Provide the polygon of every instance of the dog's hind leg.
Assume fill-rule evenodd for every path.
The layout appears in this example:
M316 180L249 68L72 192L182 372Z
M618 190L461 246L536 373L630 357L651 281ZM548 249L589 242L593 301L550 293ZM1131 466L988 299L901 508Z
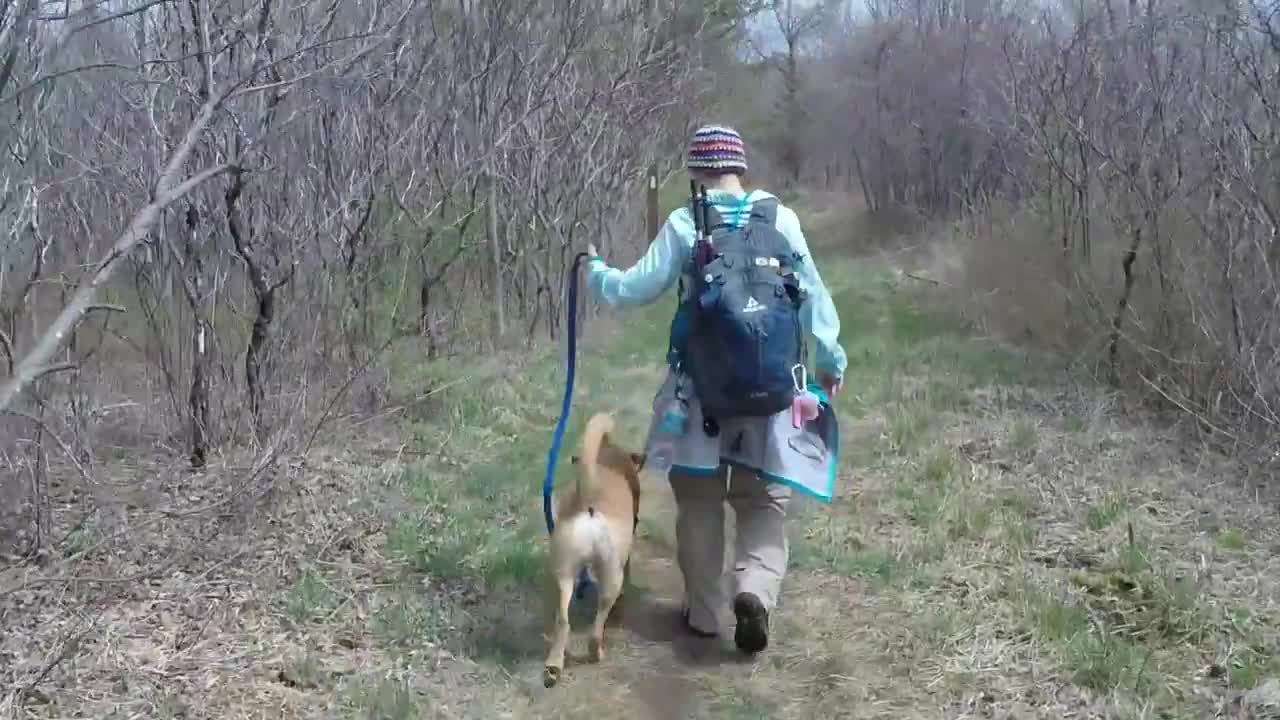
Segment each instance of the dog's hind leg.
M600 662L604 657L604 629L611 612L623 589L624 573L622 568L614 567L600 577L598 604L590 638L590 659L594 662Z
M608 616L606 623L606 627L613 627L620 626L624 619L626 600L626 587L631 577L630 568L630 560L629 558L623 569L623 579L622 590L617 597Z
M566 647L570 633L569 610L575 583L573 574L555 578L556 610L555 621L549 651L544 664L544 687L550 687L556 684L563 670Z

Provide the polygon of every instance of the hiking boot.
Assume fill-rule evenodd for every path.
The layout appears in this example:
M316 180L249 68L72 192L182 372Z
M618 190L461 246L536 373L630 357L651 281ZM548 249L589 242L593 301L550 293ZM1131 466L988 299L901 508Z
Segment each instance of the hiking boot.
M687 632L699 638L708 639L714 638L718 636L718 632L709 632L701 630L693 626L690 621L690 612L688 608L684 608L681 614L683 626Z
M735 642L738 649L749 654L754 654L766 649L768 642L768 612L756 595L749 592L741 592L734 598L733 609L736 617Z

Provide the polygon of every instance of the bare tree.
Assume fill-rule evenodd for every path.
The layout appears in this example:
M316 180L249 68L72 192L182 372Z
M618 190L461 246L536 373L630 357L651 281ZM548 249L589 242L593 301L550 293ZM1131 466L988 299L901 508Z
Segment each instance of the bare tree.
M780 62L783 85L783 92L779 100L779 125L790 130L783 134L780 151L782 163L789 182L796 183L800 182L804 156L803 134L797 131L804 124L804 78L801 71L801 61L805 43L811 41L824 22L834 17L837 4L826 0L816 3L799 3L794 0L772 0L772 12L785 44L785 52Z
M621 201L654 163L669 165L711 87L698 68L718 51L700 38L729 34L746 12L716 3L694 7L665 0L550 6L540 0L423 4L400 0L283 5L272 0L86 5L57 18L19 0L0 7L0 124L7 143L0 194L0 410L18 448L0 447L20 465L21 484L5 479L6 528L36 525L41 552L58 544L58 531L117 507L95 473L117 448L144 448L204 469L248 447L268 466L287 448L307 450L333 418L386 406L386 349L418 347L431 357L471 354L520 331L528 342L558 334L567 264L587 238L632 237L633 208ZM58 503L69 489L84 501Z

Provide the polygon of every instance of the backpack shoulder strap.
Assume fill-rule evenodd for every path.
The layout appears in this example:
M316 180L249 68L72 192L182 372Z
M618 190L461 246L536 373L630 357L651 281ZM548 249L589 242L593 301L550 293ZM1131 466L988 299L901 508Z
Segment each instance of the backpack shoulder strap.
M708 208L709 230L713 232L717 230L722 230L730 227L725 221L716 206L712 202Z
M755 201L752 205L751 216L751 220L763 222L772 226L776 224L778 206L779 202L777 198L770 197Z
M750 217L749 224L753 226L757 245L763 250L779 259L785 267L789 267L795 263L797 259L790 239L777 228L777 217L780 201L773 197L767 197L753 204Z

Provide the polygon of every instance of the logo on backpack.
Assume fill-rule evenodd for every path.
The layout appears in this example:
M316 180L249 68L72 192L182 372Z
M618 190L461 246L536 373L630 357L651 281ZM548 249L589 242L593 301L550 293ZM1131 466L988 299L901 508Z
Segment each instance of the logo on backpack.
M706 417L768 416L789 408L796 391L791 369L805 360L805 348L800 312L804 299L795 270L802 257L794 251L786 237L775 227L778 200L769 197L755 202L745 225L738 227L724 222L714 207L694 208L700 235L689 276L693 286L672 329L679 325L681 338L672 337L680 368L689 376ZM709 234L711 247L704 247Z

